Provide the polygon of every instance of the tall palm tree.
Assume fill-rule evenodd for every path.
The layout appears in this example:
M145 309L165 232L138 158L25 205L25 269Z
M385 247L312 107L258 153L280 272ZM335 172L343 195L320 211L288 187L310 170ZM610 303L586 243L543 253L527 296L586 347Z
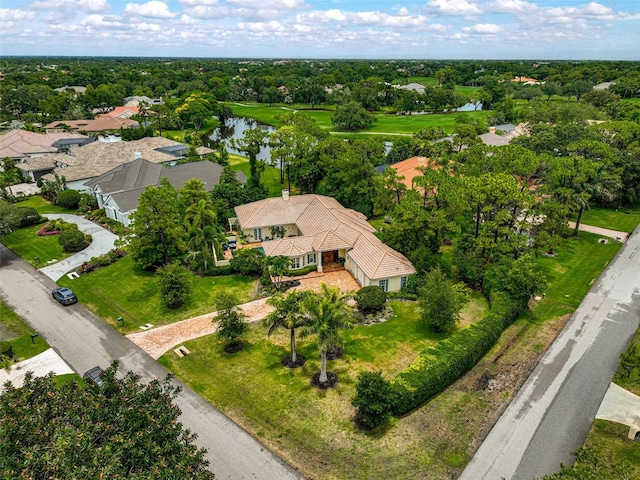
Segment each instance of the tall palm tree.
M305 309L309 323L301 332L301 339L316 333L318 348L321 358L321 371L319 377L319 383L326 383L328 379L326 368L327 352L341 347L343 343L338 330L352 328L352 309L347 302L349 296L341 293L338 287L329 287L322 283L322 291L318 294L309 297L305 302Z
M203 258L205 270L208 268L208 259L211 255L211 251L219 240L221 233L217 221L217 216L212 204L207 200L201 199L196 203L192 204L187 207L184 218L184 224L189 230L189 247L200 250L203 254Z
M295 345L295 329L303 326L307 323L307 318L303 310L303 302L311 294L308 291L300 292L293 290L285 295L281 294L274 295L267 300L268 305L275 307L275 310L270 313L264 318L263 323L268 329L268 337L278 328L284 328L290 330L290 345L291 349L289 366L294 367L302 366L304 363L304 357L302 357L299 365Z

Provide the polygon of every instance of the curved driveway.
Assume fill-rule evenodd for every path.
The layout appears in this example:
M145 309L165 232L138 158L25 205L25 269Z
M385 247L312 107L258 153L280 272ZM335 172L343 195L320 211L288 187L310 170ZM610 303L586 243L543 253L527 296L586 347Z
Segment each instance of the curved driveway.
M62 219L67 222L77 224L80 231L86 234L92 235L92 242L87 248L59 262L39 269L38 270L53 280L56 281L70 271L80 266L85 262L92 258L108 252L114 248L114 243L118 236L97 224L79 215L65 214L45 214L44 216L51 220L56 219Z
M572 464L574 460L572 453L583 444L619 362L620 354L624 352L640 324L640 225L627 241L591 289L562 331L479 448L461 476L460 480L496 480L502 478L513 480L531 480L559 471L561 463Z
M132 371L140 375L142 380L147 382L165 376L169 373L146 353L79 304L63 307L52 299L50 292L56 285L52 280L42 275L4 246L0 244L0 298L33 328L79 375L97 365L106 367L114 360L119 360L122 371ZM208 450L206 456L217 479L292 480L303 479L301 475L180 381L175 379L171 381L182 388L182 392L174 401L182 411L179 421L198 436L196 443Z

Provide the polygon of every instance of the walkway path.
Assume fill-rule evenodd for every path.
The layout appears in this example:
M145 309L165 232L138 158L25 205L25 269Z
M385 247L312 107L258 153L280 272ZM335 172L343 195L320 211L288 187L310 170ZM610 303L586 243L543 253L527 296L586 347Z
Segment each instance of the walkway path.
M54 349L51 348L40 354L11 366L8 370L4 369L0 370L0 394L4 391L3 385L6 381L10 381L14 387L21 387L27 372L31 371L36 376L44 376L50 372L52 372L56 375L71 374L75 372L69 366L57 353Z
M217 332L217 327L212 320L217 312L213 312L141 332L129 334L126 337L156 360L171 348L178 346L187 341ZM298 278L302 284L296 289L320 291L322 282L332 286L337 286L344 291L355 291L361 287L345 269L324 274L315 272ZM266 304L267 298L262 298L239 306L248 317L248 322L256 322L261 320L269 313L273 311L273 307Z
M588 232L611 238L624 243L626 241L630 234L626 232L617 231L584 224L580 224L579 230ZM576 223L574 222L569 222L569 226L571 229L575 229Z
M118 236L97 224L81 216L69 214L44 214L49 220L61 219L67 222L77 224L80 231L86 234L92 235L92 242L87 248L61 261L38 270L53 280L56 281L70 271L80 266L85 262L92 258L106 253L114 248L114 243Z
M597 413L596 418L618 423L631 427L634 431L640 431L640 397L611 382L608 389Z

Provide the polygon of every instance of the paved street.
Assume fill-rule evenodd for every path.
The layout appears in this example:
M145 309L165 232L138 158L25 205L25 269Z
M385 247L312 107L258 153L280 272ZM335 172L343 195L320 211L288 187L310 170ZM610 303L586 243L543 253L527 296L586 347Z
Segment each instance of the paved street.
M56 286L54 282L34 269L2 245L0 245L0 297L36 330L77 373L81 374L96 365L107 367L113 359L119 359L122 370L131 370L139 374L146 381L164 377L168 372L148 355L78 303L64 308L51 298L50 292ZM207 457L218 479L244 479L285 480L302 478L299 474L234 423L206 402L181 382L175 381L184 390L175 402L182 410L181 422L198 435L197 443L208 450Z
M640 323L640 227L638 227L609 266L594 285L552 346L540 362L483 443L461 476L460 480L498 480L502 478L514 480L531 480L558 471L561 463L573 463L572 452L582 445L619 362L619 356L627 347Z

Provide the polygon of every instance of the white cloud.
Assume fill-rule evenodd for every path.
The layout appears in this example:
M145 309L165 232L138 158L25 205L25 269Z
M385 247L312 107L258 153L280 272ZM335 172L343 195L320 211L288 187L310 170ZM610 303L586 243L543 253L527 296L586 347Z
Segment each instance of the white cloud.
M257 10L266 10L275 9L283 12L286 11L299 10L307 7L304 0L227 0L226 3L239 8L245 8Z
M482 14L482 10L476 2L465 0L430 0L425 6L426 9L435 13L443 15L464 16L474 16Z
M179 3L184 6L188 7L207 6L218 6L220 1L216 0L179 0Z
M85 11L92 12L107 11L110 7L107 0L79 0L78 5L81 9Z
M142 4L128 3L124 9L123 14L128 15L137 15L145 17L162 19L163 18L174 18L179 14L170 12L168 5L158 0L152 0Z
M538 6L535 4L521 0L496 0L489 3L487 7L488 11L496 13L515 14L523 14L533 12L538 10Z
M36 13L32 11L28 11L13 9L0 8L0 21L5 22L11 22L30 21L34 19L36 15Z
M463 28L463 31L473 33L494 35L501 32L503 30L501 26L494 24L478 24L471 26Z

